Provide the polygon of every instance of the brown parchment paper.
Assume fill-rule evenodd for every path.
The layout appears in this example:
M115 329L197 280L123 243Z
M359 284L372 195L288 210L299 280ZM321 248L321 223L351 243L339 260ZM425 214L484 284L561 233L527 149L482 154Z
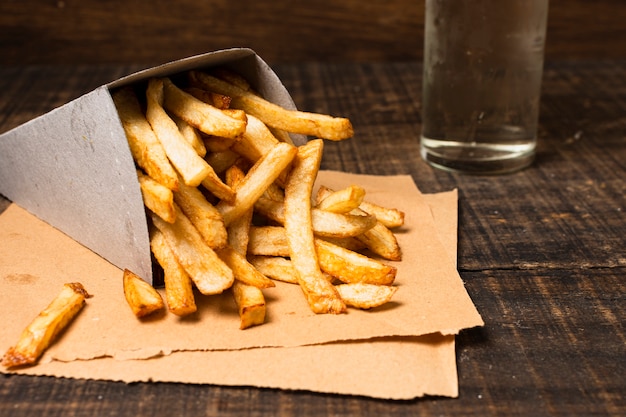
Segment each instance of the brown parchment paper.
M291 313L311 332L321 333L315 338L301 338L298 333L290 334L293 322L270 319L268 323L255 329L272 328L275 335L257 332L253 338L270 341L251 343L245 336L251 332L238 330L236 312L225 297L220 300L216 311L236 330L228 336L216 334L211 315L182 320L166 314L141 323L132 316L123 302L120 271L62 234L12 204L0 217L0 273L2 289L0 296L0 312L16 317L0 333L0 349L6 350L36 313L46 305L62 283L71 280L81 281L94 296L69 329L45 354L39 366L20 371L25 373L132 381L148 380L264 386L288 389L303 389L391 398L410 398L426 394L456 396L456 375L453 334L462 328L481 325L482 321L468 297L455 270L456 234L456 192L426 197L419 192L409 177L374 177L322 172L319 181L336 189L353 182L365 186L370 200L402 208L407 214L407 227L399 236L405 252L405 261L398 263L400 294L420 272L404 267L415 254L414 248L427 248L430 255L421 269L431 270L433 280L440 276L434 272L446 271L440 279L446 281L445 302L427 297L421 315L412 315L413 333L395 335L397 327L388 311L400 309L407 300L414 303L419 300L402 299L388 310L368 312L370 320L339 324L345 329L353 330L351 326L366 326L346 335L335 333L334 323L314 323L310 321L324 316L309 316L305 303L294 300ZM440 309L439 316L431 317L440 327L419 326L432 315L427 305L432 299ZM383 389L375 383L383 375L396 382ZM425 291L440 291L442 287L435 283L423 287ZM268 311L281 298L268 296ZM421 244L410 237L420 230ZM260 346L288 346L281 348L253 349ZM349 320L356 316L352 310L345 317ZM298 294L287 293L290 298L297 298ZM347 339L356 339L352 342L336 343ZM379 314L391 317L377 320ZM291 371L304 368L303 373ZM217 335L220 343L213 342Z

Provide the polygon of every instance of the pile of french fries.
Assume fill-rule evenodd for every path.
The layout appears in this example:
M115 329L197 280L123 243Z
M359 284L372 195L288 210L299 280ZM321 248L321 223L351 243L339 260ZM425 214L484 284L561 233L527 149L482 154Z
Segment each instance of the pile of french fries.
M392 229L404 225L403 211L373 204L365 200L365 190L356 184L337 191L322 185L314 195L314 187L323 154L323 140L343 140L353 136L353 127L348 119L284 109L265 100L254 91L245 79L229 70L218 68L210 72L190 71L174 83L171 78L154 78L141 85L123 87L112 93L137 169L137 174L145 206L149 215L150 245L154 257L163 270L165 301L154 287L130 270L123 270L124 295L134 315L141 317L166 309L180 317L196 312L196 291L205 296L231 291L239 312L241 330L265 322L266 303L263 291L275 286L276 280L299 285L312 311L316 313L344 313L348 307L370 309L387 303L398 289L393 284L398 270L384 261L401 261L401 251ZM90 296L80 283L69 283L23 332L18 342L4 354L1 365L9 368L34 364L60 331L72 321ZM303 145L294 146L289 133L315 137Z
M299 285L312 311L316 313L342 314L349 307L368 309L387 303L395 293L396 268L383 261L401 261L401 251L392 229L404 225L404 212L366 202L364 189L356 184L337 191L322 185L313 195L314 185L321 162L324 140L344 140L354 135L349 119L284 109L265 100L255 92L244 78L226 69L216 69L210 72L191 71L175 83L168 77L150 79L146 85L124 87L112 93L137 169L137 176L150 223L150 249L164 273L165 302L157 290L130 270L124 270L123 279L124 294L134 316L141 317L166 309L181 317L197 311L194 288L205 297L230 290L239 311L241 330L265 322L266 305L263 290L273 287L280 281ZM2 365L8 368L34 364L55 338L80 311L90 296L80 283L67 283L54 300L24 329L18 341L2 358ZM295 133L316 138L300 146L294 146L288 133Z
M145 85L123 87L112 94L135 161L144 202L149 214L151 249L163 272L167 310L181 317L196 312L195 289L205 297L231 290L240 314L240 329L264 323L266 305L263 291L274 286L276 280L299 285L312 311L316 313L344 313L347 307L369 309L387 303L398 289L393 284L397 268L384 262L401 260L401 251L392 229L403 226L404 214L399 210L379 206L365 201L365 189L355 185L336 191L322 185L314 196L314 185L321 162L324 140L343 140L353 136L353 127L348 119L285 109L269 102L256 93L242 76L227 69L219 68L209 71L190 71L177 77L152 78ZM165 308L158 292L130 271L124 271L124 288L126 299L137 317ZM289 132L313 138L303 145L295 146Z

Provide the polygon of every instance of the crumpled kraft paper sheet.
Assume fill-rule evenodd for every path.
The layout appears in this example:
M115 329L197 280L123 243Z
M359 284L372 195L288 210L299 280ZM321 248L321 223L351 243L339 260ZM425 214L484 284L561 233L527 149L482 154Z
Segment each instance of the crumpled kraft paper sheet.
M20 332L56 294L63 282L80 281L93 296L69 328L43 356L38 366L17 371L21 373L116 380L131 382L150 380L231 385L247 385L404 399L427 394L457 396L454 336L459 330L484 324L458 277L455 264L457 212L456 192L422 196L409 176L378 177L320 171L318 183L337 189L353 183L365 187L369 200L406 211L406 226L397 234L405 256L397 265L399 291L390 305L371 311L349 310L349 314L316 316L310 312L297 286L284 284L267 290L268 320L264 325L242 331L238 329L237 311L229 294L199 298L199 313L184 319L166 313L140 322L130 313L123 296L120 270L51 227L13 205L0 215L0 312L11 318L0 331L0 348L3 352L16 340Z

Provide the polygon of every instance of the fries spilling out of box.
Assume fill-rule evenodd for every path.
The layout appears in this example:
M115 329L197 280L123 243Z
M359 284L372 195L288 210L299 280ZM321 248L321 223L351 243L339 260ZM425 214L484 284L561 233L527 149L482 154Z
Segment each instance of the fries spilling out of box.
M345 118L297 111L289 95L271 69L250 49L232 49L189 58L127 76L0 136L0 193L45 222L31 224L32 228L55 226L50 237L79 243L112 268L92 277L65 276L66 282L81 281L85 296L65 317L57 298L47 309L58 314L43 340L34 340L32 328L46 327L41 315L25 327L17 345L10 347L3 363L13 372L86 377L83 366L79 376L71 364L81 359L95 378L129 380L155 379L144 367L174 362L180 370L187 361L218 359L216 354L227 352L221 363L240 360L251 350L284 365L314 350L337 356L348 346L366 357L374 352L363 344L402 350L407 344L430 357L428 364L447 370L442 389L420 385L394 393L347 386L343 381L324 389L313 379L308 382L281 380L265 371L267 378L228 377L236 373L214 369L212 376L199 380L191 370L173 376L177 382L199 382L304 389L406 399L425 394L456 396L453 335L464 328L483 325L456 272L453 252L441 242L456 247L456 236L436 222L433 213L443 211L420 194L409 178L392 178L401 188L394 194L387 178L319 172L325 140L343 140L353 136L352 124ZM41 275L17 261L1 270L7 295L38 289L14 277ZM31 215L12 207L0 216L0 233L8 227L1 217ZM132 365L100 372L107 358ZM57 332L73 321L61 339L49 346ZM13 250L20 252L29 244L18 240ZM12 243L19 228L3 237ZM164 288L157 288L157 276L163 276ZM456 227L456 207L450 221ZM53 275L68 275L65 267ZM309 372L310 362L299 361ZM39 363L30 369L18 366Z

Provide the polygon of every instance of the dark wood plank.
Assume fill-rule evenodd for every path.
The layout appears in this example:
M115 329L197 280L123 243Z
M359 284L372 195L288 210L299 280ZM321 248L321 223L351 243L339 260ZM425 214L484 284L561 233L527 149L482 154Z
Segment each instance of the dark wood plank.
M342 1L318 0L305 2L277 1L272 2L215 0L209 1L180 0L173 4L167 1L115 0L51 1L21 0L0 2L0 55L3 64L87 64L91 63L154 64L213 50L238 46L251 47L271 63L288 62L307 62L416 60L422 56L424 2L409 0ZM553 0L551 4L547 48L547 59L588 59L624 57L626 50L626 8L621 0Z

